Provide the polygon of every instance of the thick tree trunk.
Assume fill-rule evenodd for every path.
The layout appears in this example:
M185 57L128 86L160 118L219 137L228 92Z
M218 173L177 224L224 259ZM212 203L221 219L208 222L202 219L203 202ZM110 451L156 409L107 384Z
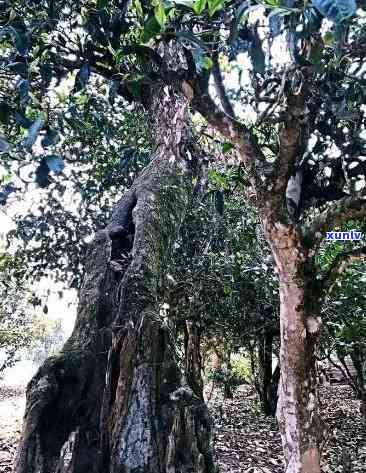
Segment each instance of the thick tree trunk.
M271 224L266 222L265 230L274 255L280 283L281 350L280 354L281 376L277 414L280 426L286 464L286 473L320 473L320 441L322 433L318 409L317 382L315 364L316 360L315 356L318 342L320 324L318 301L316 293L310 290L313 282L311 271L313 266L310 256L301 244L301 238L293 225Z
M169 326L160 315L158 308L158 288L171 247L185 213L193 184L191 158L195 150L187 125L188 102L170 87L157 90L149 112L155 119L156 153L152 163L148 166L115 208L111 222L106 229L98 233L90 248L75 328L60 355L47 360L28 385L23 432L15 468L16 473L202 473L213 471L210 438L210 421L205 404L183 380L174 356L174 341Z

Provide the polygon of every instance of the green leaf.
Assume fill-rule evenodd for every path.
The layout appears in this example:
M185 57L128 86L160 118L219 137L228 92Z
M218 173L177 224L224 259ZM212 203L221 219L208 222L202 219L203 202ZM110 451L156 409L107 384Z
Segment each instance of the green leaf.
M134 0L134 5L136 12L138 16L138 17L143 18L144 16L144 14L140 0Z
M281 0L264 0L264 4L269 6L272 7L279 7L281 4Z
M202 67L207 70L211 70L213 66L213 62L211 58L207 56L204 56L202 60Z
M161 2L158 4L159 5L155 7L154 12L155 17L160 26L163 28L166 23L167 19L166 15L165 10Z
M161 26L154 14L154 16L149 17L145 23L144 28L141 35L141 42L146 43L151 39L158 35L161 31Z
M177 9L174 7L170 7L166 9L167 18L170 20L172 20L176 17L177 13Z
M229 286L224 286L223 290L224 294L228 296L229 294L230 296L232 292L232 288Z
M279 16L281 17L293 14L293 13L292 9L284 8L274 8L269 14L267 18L269 19L274 16Z
M0 41L7 37L9 35L12 39L14 46L22 57L28 53L28 41L26 35L21 31L11 26L7 26L0 28Z
M227 177L223 175L216 170L213 170L209 172L208 176L209 180L217 186L223 189L228 189L229 186Z
M106 8L108 4L108 0L98 0L97 3L97 8L100 10Z
M332 46L335 42L335 35L333 32L329 31L328 31L324 34L323 38L324 44L328 46Z
M207 0L196 0L193 6L193 8L194 12L198 15L201 15L205 9L206 8Z
M223 8L225 4L226 0L208 0L208 3L209 15L212 17L215 13Z
M116 51L115 56L115 63L117 64L121 64L122 60L123 60L124 54L122 50L120 49Z
M229 142L226 142L222 144L222 149L223 153L226 153L230 151L234 148L234 145L233 144Z
M13 179L12 174L10 173L7 174L2 177L2 183L4 184L11 183Z
M133 81L129 81L127 86L132 95L137 99L140 99L142 94L143 78L139 78Z

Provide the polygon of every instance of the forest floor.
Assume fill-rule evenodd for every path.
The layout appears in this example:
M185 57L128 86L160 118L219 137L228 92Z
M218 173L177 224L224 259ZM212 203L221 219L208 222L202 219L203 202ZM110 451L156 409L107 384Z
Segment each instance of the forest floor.
M239 386L232 400L224 400L220 392L216 390L208 403L214 420L215 449L221 473L280 473L284 472L281 441L275 419L261 415L257 398L252 386ZM366 473L366 428L363 426L359 410L359 401L354 400L351 389L346 386L321 387L322 417L325 426L327 441L323 451L322 473Z
M283 473L281 440L278 433L276 421L260 414L257 398L251 386L241 386L236 391L232 400L224 400L219 390L214 391L209 403L214 422L215 447L220 473ZM324 449L322 473L366 473L366 428L362 425L358 401L354 400L350 389L345 386L333 386L321 389L322 401L322 415L326 428L327 443ZM21 428L21 422L25 405L24 387L0 387L0 473L10 473Z

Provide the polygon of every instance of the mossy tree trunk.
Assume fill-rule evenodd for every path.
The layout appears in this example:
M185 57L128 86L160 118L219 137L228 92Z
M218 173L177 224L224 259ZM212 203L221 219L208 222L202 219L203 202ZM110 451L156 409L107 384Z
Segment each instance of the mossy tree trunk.
M48 359L29 383L23 430L15 468L15 473L206 473L214 470L210 441L210 420L204 403L183 380L175 359L174 340L169 325L159 313L158 289L171 248L185 214L193 186L195 146L187 124L188 100L171 86L152 91L149 111L154 120L156 151L152 161L116 206L110 223L105 230L98 232L90 247L74 331L59 355Z

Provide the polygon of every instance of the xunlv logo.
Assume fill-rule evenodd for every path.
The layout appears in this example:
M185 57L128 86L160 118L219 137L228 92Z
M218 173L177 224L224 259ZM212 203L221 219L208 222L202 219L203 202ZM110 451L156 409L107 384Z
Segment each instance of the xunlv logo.
M351 240L356 241L361 240L363 236L361 232L358 232L354 230L350 230L352 231L342 232L326 232L326 240Z

